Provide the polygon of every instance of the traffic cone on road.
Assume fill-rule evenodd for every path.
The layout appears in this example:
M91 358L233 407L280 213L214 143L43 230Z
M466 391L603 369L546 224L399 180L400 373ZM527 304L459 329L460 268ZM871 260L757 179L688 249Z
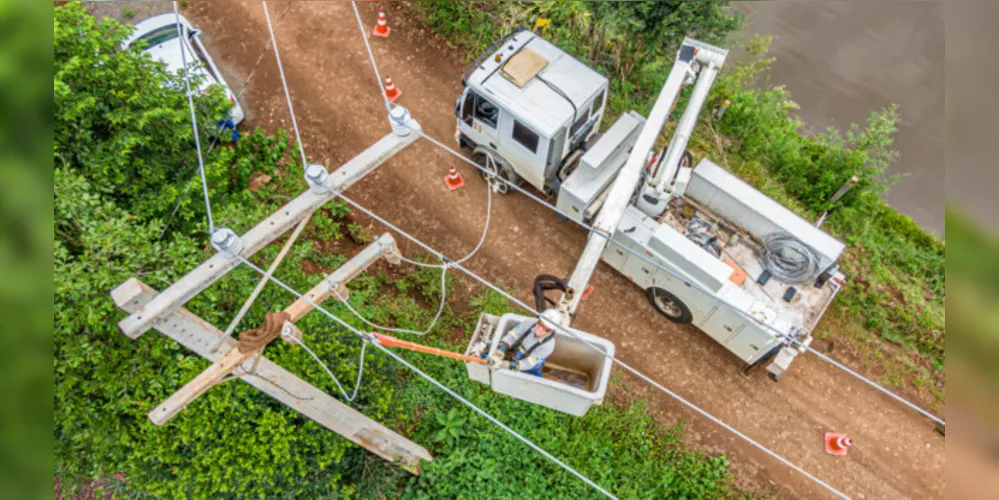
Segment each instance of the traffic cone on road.
M854 444L854 440L847 437L843 434L831 433L825 433L825 451L831 455L842 456L846 456L848 452L848 448Z
M461 187L466 183L462 175L458 172L456 168L452 165L449 170L449 174L445 178L446 184L449 190L453 191Z
M390 76L386 74L385 81L385 94L387 98L390 102L394 102L400 97L402 93L399 89L395 87Z
M380 8L379 10L378 19L376 26L374 27L373 34L375 36L387 38L391 30L391 28L387 26L387 21L384 9Z

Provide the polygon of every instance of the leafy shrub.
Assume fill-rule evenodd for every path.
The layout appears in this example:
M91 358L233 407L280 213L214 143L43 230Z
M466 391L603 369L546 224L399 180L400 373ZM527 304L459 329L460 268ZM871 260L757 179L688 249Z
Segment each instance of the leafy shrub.
M120 46L133 28L108 18L97 21L75 2L59 8L55 20L54 56L55 64L55 162L57 166L71 166L82 171L101 192L130 207L143 216L169 210L170 193L163 193L164 188L178 184L189 178L197 167L190 116L181 78L162 71L163 64L152 60L135 46L123 51ZM219 88L197 98L201 132L212 130L217 120L226 115L230 104ZM207 140L203 136L202 141L207 150Z

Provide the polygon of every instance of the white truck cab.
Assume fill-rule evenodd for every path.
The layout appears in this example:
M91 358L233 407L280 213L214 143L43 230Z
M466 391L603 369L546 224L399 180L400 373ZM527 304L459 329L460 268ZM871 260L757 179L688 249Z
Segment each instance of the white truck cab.
M497 164L498 173L508 180L518 182L522 179L541 192L557 191L558 172L573 151L578 149L598 128L604 113L609 82L606 78L531 31L519 30L511 33L486 50L463 74L464 91L455 103L459 144L473 150L476 157L491 155Z

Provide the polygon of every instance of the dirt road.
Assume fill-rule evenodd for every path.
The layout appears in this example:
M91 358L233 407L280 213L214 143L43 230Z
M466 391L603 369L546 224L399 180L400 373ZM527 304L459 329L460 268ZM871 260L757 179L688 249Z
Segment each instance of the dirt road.
M619 357L701 407L855 498L926 498L943 496L944 443L927 421L820 361L805 355L777 385L761 374L748 378L741 376L739 361L695 328L677 327L657 315L647 303L643 292L603 265L593 276L597 291L581 309L575 326L615 341ZM384 109L348 2L295 2L276 35L306 150L313 161L337 167L389 132ZM403 151L346 194L452 257L461 256L476 244L485 218L485 186L473 170L424 140ZM567 275L585 242L585 232L569 223L556 225L554 214L523 196L514 194L495 198L488 240L467 267L503 286L514 287L526 302L534 276L540 273ZM416 21L409 20L389 3L390 38L372 40L380 70L391 75L403 94L398 104L407 107L428 133L448 144L453 144L453 103L460 90L461 58ZM826 498L824 490L661 393L648 391L651 401L667 421L688 420L688 444L711 452L728 454L742 483L770 486L786 497ZM203 31L216 61L241 78L251 67L268 36L260 3L219 0L194 3L186 12ZM244 100L250 123L272 131L291 125L273 56L265 58ZM822 452L822 436L828 429L847 433L858 441L847 458L833 458ZM465 187L451 194L442 181L450 164L456 164L468 181ZM363 5L362 15L367 30L375 23L377 5ZM286 7L282 2L271 2L273 19ZM403 252L415 252L415 246L403 244Z

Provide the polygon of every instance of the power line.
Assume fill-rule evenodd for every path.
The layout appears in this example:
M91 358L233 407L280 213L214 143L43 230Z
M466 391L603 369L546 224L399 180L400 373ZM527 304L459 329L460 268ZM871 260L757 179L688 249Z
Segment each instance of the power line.
M489 182L486 183L487 197L486 217L483 230L476 246L465 256L453 262L441 261L441 264L430 264L409 259L394 250L390 250L393 255L406 262L421 267L441 269L441 293L440 304L436 314L428 326L421 331L383 326L371 322L350 305L348 300L341 296L335 287L331 287L332 291L348 310L370 327L378 329L402 333L408 333L423 336L431 331L442 314L446 301L446 275L448 268L452 267L455 263L460 264L472 258L482 246L487 236L490 224L492 199L492 188Z
M241 100L244 94L249 89L249 84L262 61L270 45L270 38L265 43L258 55L257 59L244 80L235 98L237 104ZM156 241L162 240L167 231L179 210L181 204L185 198L197 177L196 175L191 177L184 190L177 200L169 218ZM213 138L205 154L206 157L210 156L220 137L225 128L225 123L223 121ZM284 9L278 19L276 25L276 29L280 27L294 0L288 0Z
M308 165L297 122L285 75L279 53L274 31L269 14L266 0L262 4L268 29L273 47L278 69L291 118L293 127L300 153L303 167L303 171L308 169Z
M504 424L489 414L381 345L376 342L375 346L383 352L424 378L530 447L606 496L616 500L616 497L551 454ZM371 341L373 337L358 330L258 267L238 253L231 254L246 265L283 288L367 341ZM185 81L195 137L199 163L210 229L210 233L214 233L214 225L211 214L211 206L205 178L193 101L187 76L185 70ZM297 342L304 347L313 358L322 365L346 398L346 392L332 373L304 343ZM178 33L182 38L179 10L176 0L173 4L178 26ZM361 377L362 363L359 370L354 392L350 399L356 396ZM290 111L292 107L286 84L285 91ZM274 43L273 32L268 15L268 26ZM182 62L186 70L186 57L182 49ZM280 61L275 43L275 52L280 69ZM302 150L303 166L307 167L303 150ZM479 245L473 250L473 254L481 245L481 240ZM264 3L265 14L267 13L265 1ZM443 272L450 266L445 265ZM293 123L295 118L292 110ZM297 124L295 128L298 137Z
M189 69L187 65L186 52L183 48L185 38L180 18L178 3L174 0L173 5L177 27L178 36L181 43L181 56L183 71L182 71L186 92L186 96L189 106L198 162L199 171L201 178L206 208L207 219L209 228L209 234L216 232L212 215L208 189L200 143L200 138L189 77Z
M913 410L940 424L945 424L944 420L921 408L864 376L825 355L794 337L787 334L777 329L769 323L757 319L693 281L651 259L652 258L628 247L619 244L619 248L660 270L707 294L715 299L720 303L748 319L760 324L780 337L799 346L842 369L854 377ZM596 234L609 242L613 242L612 236L605 233L559 209L555 206L507 180L500 177L496 178L538 203L565 218L588 230L589 234ZM409 128L414 132L481 171L488 173L489 171L458 152L438 141L417 128Z
M304 348L307 352L325 371L332 380L348 402L353 402L357 395L360 387L363 374L365 350L368 342L363 340L358 361L358 369L352 394L348 396L343 386L326 364L322 362L318 356L306 345L302 339L298 339L294 337L289 337L291 342ZM271 275L264 275L264 280L269 280Z
M841 498L850 498L841 492L727 424L659 384L635 369L600 350L600 349L560 325L554 325L560 330L573 336L597 352L639 376L644 380L692 409L745 440L755 447L802 474ZM422 247L444 261L445 256L412 236L384 220L365 208L346 197L342 192L337 192L339 197ZM456 267L537 316L540 320L541 314L493 284L481 278L457 263ZM611 236L600 232L528 193L512 183L496 176L502 181L555 211L587 228L592 233L599 234L611 242ZM410 130L465 161L481 171L486 172L480 166L427 135L417 128L407 126ZM369 45L355 4L354 9L358 22L358 26L368 51L369 58L377 78L379 75L374 57ZM382 97L385 98L386 108L392 110L382 88ZM658 264L650 261L654 265L661 268ZM381 90L381 83L379 78L379 86Z
M726 429L758 449L801 474L841 498L848 499L849 497L835 488L729 425L660 384L636 369L605 352L562 325L554 324L555 328L579 340L596 352L631 372L654 387L677 400L694 411ZM360 205L341 193L337 193L338 197L377 221L395 231L437 257L446 260L446 256L423 242ZM458 263L455 267L494 291L502 295L515 304L530 312L540 319L541 313L497 286Z
M618 498L594 482L531 441L466 399L396 354L378 343L372 334L366 333L361 331L309 299L240 255L235 254L236 258L249 267L317 310L360 337L365 343L372 342L376 348L419 375L440 389L533 449L607 497L614 499Z
M367 51L375 76L376 83L379 87L381 96L384 102L387 112L391 113L391 104L385 92L384 86L381 79L381 74L378 69L371 47L358 10L356 4L353 0L351 3L357 23L358 28Z

